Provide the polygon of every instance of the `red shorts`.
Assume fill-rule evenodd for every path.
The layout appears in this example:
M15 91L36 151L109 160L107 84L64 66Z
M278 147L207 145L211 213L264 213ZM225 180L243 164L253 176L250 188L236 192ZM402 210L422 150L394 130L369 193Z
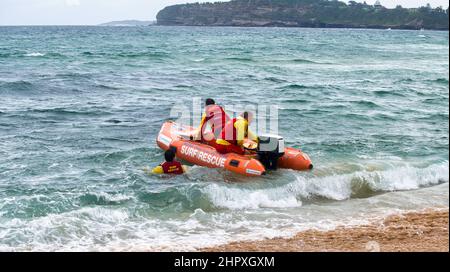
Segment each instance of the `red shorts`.
M214 146L219 153L224 154L230 153L234 153L238 154L243 155L245 154L245 150L239 146L233 145L232 144L228 145L222 145L215 143Z

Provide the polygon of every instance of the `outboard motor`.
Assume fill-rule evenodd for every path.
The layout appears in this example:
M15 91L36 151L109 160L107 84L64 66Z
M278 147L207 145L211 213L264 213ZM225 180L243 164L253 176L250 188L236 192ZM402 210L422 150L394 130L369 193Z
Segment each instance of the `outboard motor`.
M257 150L258 158L260 162L264 165L267 170L277 170L278 166L278 162L279 158L283 157L285 153L285 143L283 137L276 135L260 135L259 138L259 142Z

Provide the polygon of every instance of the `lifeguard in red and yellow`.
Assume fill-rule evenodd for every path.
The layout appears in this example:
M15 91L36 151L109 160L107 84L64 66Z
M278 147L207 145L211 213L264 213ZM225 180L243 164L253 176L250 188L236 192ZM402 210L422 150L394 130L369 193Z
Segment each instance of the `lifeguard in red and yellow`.
M249 112L245 112L237 118L233 118L226 123L224 128L221 133L220 138L216 140L214 146L219 153L224 154L230 153L234 153L242 155L245 154L245 150L243 146L245 139L249 139L257 143L259 138L250 130L249 125L253 119L253 115Z
M205 111L202 117L196 140L200 140L203 142L207 142L209 143L214 141L219 138L220 134L227 123L230 119L222 107L216 104L214 100L208 97L205 102ZM205 133L208 123L210 126L213 134Z
M152 172L154 174L163 174L180 175L185 173L185 169L181 163L175 160L175 153L171 150L170 149L165 152L164 156L166 161L162 163L158 166L153 169Z

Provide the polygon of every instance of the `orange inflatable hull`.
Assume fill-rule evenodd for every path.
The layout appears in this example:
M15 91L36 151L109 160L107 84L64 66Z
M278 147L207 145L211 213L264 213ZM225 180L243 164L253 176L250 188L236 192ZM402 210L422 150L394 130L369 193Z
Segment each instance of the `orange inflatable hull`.
M214 148L206 144L189 140L194 130L192 127L184 126L171 122L166 122L162 127L159 133L156 141L159 147L164 150L175 149L177 158L196 165L211 168L222 168L235 173L246 176L260 176L266 174L266 170L262 163L257 160L257 154L240 155L232 153L226 154L221 154ZM302 171L312 169L312 165L311 161L307 155L298 150L290 148L286 148L285 155L279 161L279 167L284 168Z

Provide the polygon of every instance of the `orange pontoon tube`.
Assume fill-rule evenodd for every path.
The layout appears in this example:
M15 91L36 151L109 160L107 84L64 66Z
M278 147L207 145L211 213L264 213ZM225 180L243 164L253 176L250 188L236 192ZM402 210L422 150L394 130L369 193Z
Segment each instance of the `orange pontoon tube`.
M224 154L217 152L215 148L203 143L191 140L190 137L194 132L194 128L177 124L173 122L166 122L162 127L156 141L159 147L164 150L172 149L176 152L176 156L180 159L193 164L210 168L222 168L235 173L246 176L260 176L266 174L266 169L263 164L259 161L256 152L245 155L240 155L232 153ZM290 148L286 148L284 155L279 160L277 165L281 168L287 168L297 170L307 170L312 169L312 164L308 156L299 150Z

